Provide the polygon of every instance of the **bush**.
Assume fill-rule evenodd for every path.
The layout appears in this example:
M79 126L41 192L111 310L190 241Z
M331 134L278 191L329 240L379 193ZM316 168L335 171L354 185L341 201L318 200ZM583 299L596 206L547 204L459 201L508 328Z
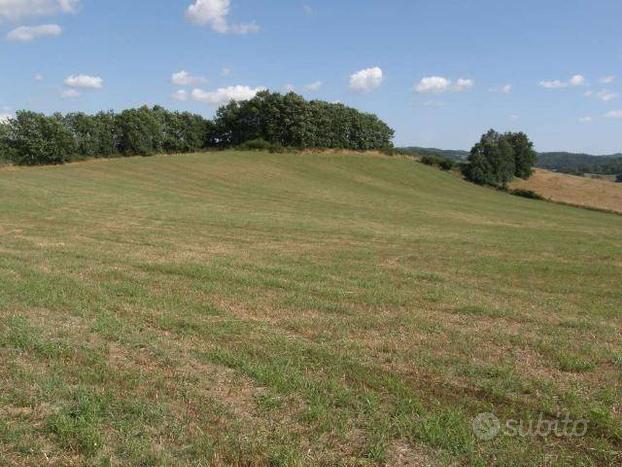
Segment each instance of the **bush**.
M420 162L426 165L437 167L443 170L448 171L452 170L455 166L455 162L449 159L443 158L442 157L425 155L421 158Z
M517 196L535 200L543 200L546 199L539 194L531 190L520 189L516 189L511 191L510 190L510 194Z

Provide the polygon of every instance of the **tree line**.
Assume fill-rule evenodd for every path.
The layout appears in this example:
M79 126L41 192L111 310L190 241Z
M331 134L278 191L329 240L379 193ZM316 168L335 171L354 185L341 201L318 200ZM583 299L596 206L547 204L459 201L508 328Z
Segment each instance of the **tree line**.
M0 158L22 165L58 164L87 158L141 155L145 156L161 153L185 153L211 149L236 147L252 141L263 141L271 145L295 148L327 148L361 150L392 148L393 130L376 116L343 105L314 100L308 101L292 92L285 95L264 91L248 101L232 101L219 109L212 120L187 112L171 112L159 106L130 109L117 113L111 111L90 115L79 113L45 115L29 111L18 111L16 116L0 124Z

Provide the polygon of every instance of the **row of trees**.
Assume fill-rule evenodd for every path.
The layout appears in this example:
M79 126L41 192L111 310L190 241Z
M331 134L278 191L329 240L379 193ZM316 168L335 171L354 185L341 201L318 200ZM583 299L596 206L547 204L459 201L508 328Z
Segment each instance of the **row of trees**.
M392 148L393 130L374 115L363 113L340 104L331 104L320 101L308 101L293 93L282 95L277 93L263 92L246 102L232 102L218 110L214 121L189 113L171 112L159 106L125 110L121 113L101 112L95 115L80 113L45 115L27 111L19 111L14 118L0 124L0 157L22 165L57 164L86 158L192 152L208 149L235 147L252 140L263 140L272 144L296 148L332 148L362 150Z
M333 148L359 150L382 149L392 148L392 140L395 132L375 115L361 112L337 103L329 103L322 101L308 101L293 92L283 95L265 91L248 101L240 102L233 101L219 110L214 122L218 137L224 145L235 146L247 141L260 139L278 145L300 148Z
M462 171L467 179L477 184L504 187L515 177L526 179L532 175L533 167L537 161L537 154L533 148L533 144L523 132L515 133L510 132L503 134L491 130L482 136L480 141L473 147L468 158L468 163L463 166Z

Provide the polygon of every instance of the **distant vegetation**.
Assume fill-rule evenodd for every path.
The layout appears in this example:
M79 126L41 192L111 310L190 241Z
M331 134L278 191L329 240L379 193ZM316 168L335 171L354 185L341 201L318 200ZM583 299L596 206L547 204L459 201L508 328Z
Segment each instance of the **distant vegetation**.
M80 113L45 115L28 111L18 111L16 117L0 125L0 159L22 165L58 164L88 158L140 155L145 156L161 153L185 153L208 149L239 147L276 150L285 147L304 149L311 148L326 148L360 150L387 149L392 147L393 130L374 115L360 112L340 104L332 104L321 101L308 101L293 93L282 95L277 93L263 92L247 102L233 102L219 109L214 120L186 112L171 112L159 106L125 110L121 113L101 112L95 115Z
M579 154L562 152L539 153L537 167L566 173L582 175L587 173L613 175L622 174L622 154L618 154L606 156L596 156L585 154Z
M581 153L557 152L543 152L537 154L538 159L534 167L565 173L579 175L583 175L587 173L592 174L615 175L622 174L622 153L618 154L598 156ZM420 156L424 156L441 157L459 162L468 159L469 152L461 150L445 150L434 148L430 148L410 146L406 147L396 148L395 151L399 153Z

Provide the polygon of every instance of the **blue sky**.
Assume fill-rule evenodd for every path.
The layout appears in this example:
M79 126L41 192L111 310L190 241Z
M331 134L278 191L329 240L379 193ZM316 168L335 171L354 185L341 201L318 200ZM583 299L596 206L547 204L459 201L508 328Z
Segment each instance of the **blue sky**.
M622 0L301 0L0 0L0 114L9 115L22 108L45 112L116 110L144 104L159 104L171 109L188 110L211 116L219 104L232 97L243 98L262 88L281 91L292 88L306 97L337 101L377 114L396 130L396 144L468 149L487 128L527 131L540 151L565 150L598 153L622 152Z

